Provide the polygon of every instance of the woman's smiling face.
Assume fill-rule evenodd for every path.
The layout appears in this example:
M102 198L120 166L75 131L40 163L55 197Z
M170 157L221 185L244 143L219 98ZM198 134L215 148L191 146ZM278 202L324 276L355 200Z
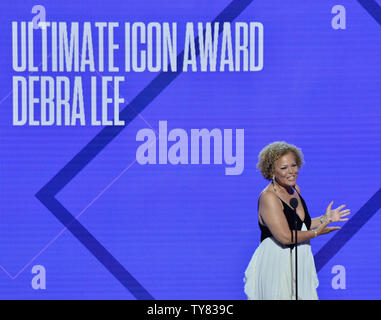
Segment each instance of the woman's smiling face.
M295 157L293 153L287 153L277 160L274 164L274 175L277 183L284 187L293 187L296 185L296 181L298 176L298 168Z

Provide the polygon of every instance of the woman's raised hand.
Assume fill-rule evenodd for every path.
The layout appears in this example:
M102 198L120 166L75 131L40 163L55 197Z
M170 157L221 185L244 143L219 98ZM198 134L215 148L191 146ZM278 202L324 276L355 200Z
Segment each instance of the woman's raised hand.
M349 219L347 218L344 219L342 218L350 214L350 209L347 209L343 210L343 208L347 205L342 205L338 207L335 209L331 209L332 205L333 205L333 201L331 201L327 208L326 212L323 218L324 219L329 223L341 221L346 221Z

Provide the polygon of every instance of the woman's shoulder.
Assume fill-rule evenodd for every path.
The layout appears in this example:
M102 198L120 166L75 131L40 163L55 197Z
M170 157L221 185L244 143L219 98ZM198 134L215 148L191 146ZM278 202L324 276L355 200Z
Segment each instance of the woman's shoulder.
M283 205L282 203L276 194L272 189L270 184L270 187L266 187L262 192L258 203L259 207L259 212L261 216L263 215L267 215L268 213L272 213L279 212L283 210Z
M271 203L279 200L276 194L272 189L271 184L262 190L262 191L260 195L259 200L262 202Z

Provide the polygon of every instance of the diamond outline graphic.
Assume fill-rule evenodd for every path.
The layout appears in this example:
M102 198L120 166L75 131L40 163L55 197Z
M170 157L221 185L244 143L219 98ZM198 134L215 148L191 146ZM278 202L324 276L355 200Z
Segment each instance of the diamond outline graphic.
M104 128L85 146L46 184L35 195L53 214L105 267L138 299L150 300L154 298L106 249L55 197L59 191L63 189L84 167L102 151L105 146L109 143L150 103L180 74L182 73L184 52L183 50L177 57L178 72L162 72L151 81L120 113L120 119L125 121L125 126L117 127L112 126ZM234 0L216 17L212 23L217 22L231 22L254 0ZM198 38L195 39L196 54L198 57L199 53ZM221 33L222 29L218 31Z
M120 112L120 119L125 121L127 125L120 127L105 127L50 180L35 195L52 213L115 277L123 285L138 299L150 300L154 298L106 249L54 196L61 190L93 159L102 151L105 146L109 143L173 81L182 71L184 51L177 56L178 72L162 72L157 76ZM319 251L315 256L315 264L318 271L342 248L378 210L381 206L381 188L364 205ZM213 22L232 22L254 0L234 0L217 16ZM373 0L357 0L367 12L381 25L381 7ZM199 46L196 38L196 55L199 56Z
M376 212L381 208L381 189L379 189L358 211L314 256L316 269L318 273L324 266L360 229L367 221L371 219ZM358 0L358 2L376 21L381 26L381 6L374 0Z

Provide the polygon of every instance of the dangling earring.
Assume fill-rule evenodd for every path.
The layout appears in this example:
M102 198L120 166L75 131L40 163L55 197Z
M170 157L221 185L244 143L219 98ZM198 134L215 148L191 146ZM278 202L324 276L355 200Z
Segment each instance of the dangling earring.
M276 191L275 184L275 175L273 175L272 182L274 191Z

